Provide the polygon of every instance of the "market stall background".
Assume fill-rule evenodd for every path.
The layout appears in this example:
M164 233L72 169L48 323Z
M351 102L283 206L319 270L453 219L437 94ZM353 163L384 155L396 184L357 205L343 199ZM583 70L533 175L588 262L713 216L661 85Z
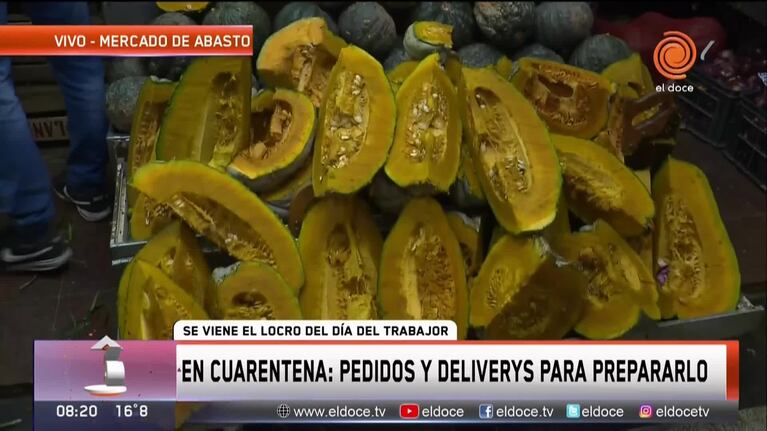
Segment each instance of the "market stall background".
M0 350L0 386L31 381L31 340L37 338L98 338L105 333L114 334L116 320L114 315L115 289L119 275L112 270L109 246L109 229L107 224L90 225L81 221L71 209L58 205L63 218L72 224L75 243L75 256L68 270L59 274L35 276L13 274L0 276L0 346L7 347ZM707 174L718 203L720 211L737 254L742 275L743 292L753 303L763 304L767 281L765 247L767 204L764 192L755 181L747 176L743 167L729 161L725 152L701 138L701 134L683 130L679 136L679 143L674 153L677 158L693 162ZM765 38L749 37L745 42L734 39L749 35L763 34L763 27L746 19L747 15L722 5L646 3L635 10L609 2L601 2L598 9L600 15L615 21L614 13L619 9L626 19L642 15L644 11L653 10L681 18L698 15L718 16L726 28L754 28L753 32L730 32L730 46L747 46L747 42ZM755 364L764 363L764 328L762 323L761 332L742 334L744 347L742 368L747 369L751 361ZM755 366L752 372L742 372L753 385L752 394L742 393L741 398L743 405L764 405L764 366ZM56 172L64 166L65 148L46 145L43 152L52 172ZM279 8L272 2L264 7L273 14ZM148 9L159 15L152 2L144 2ZM104 18L109 18L109 6L103 5ZM707 333L689 335L705 339ZM52 107L47 113L63 114ZM741 385L742 390L748 391L750 386L746 383ZM398 25L405 20L398 20L396 10L393 14ZM716 146L727 147L726 143L715 141ZM130 15L116 14L124 19Z

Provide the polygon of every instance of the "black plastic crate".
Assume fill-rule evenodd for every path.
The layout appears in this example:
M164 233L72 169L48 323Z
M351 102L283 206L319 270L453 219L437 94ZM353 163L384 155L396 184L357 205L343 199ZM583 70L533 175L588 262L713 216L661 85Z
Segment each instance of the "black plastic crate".
M738 93L728 89L718 82L695 69L688 74L685 81L679 84L693 86L694 90L689 93L677 93L677 99L683 119L683 127L704 141L716 148L724 148L727 143L725 135L728 120L739 99Z
M753 180L763 191L767 191L766 179L767 175L767 116L764 110L760 110L749 99L741 98L737 105L732 119L727 128L730 134L725 152L727 158L733 162L742 172Z

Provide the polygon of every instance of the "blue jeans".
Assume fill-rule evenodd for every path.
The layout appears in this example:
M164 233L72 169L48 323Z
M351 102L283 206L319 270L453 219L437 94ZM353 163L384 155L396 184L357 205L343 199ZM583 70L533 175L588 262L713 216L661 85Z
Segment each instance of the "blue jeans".
M106 137L108 126L105 109L104 67L101 57L50 57L49 61L64 95L68 117L69 149L66 181L68 190L79 195L96 195L105 191L105 170L108 160ZM23 109L15 93L12 79L10 58L0 56L0 213L9 214L17 226L49 224L55 214L49 176L39 150L33 138ZM25 2L24 7L34 24L53 25L86 25L91 22L86 2ZM7 4L0 1L0 25L7 24Z

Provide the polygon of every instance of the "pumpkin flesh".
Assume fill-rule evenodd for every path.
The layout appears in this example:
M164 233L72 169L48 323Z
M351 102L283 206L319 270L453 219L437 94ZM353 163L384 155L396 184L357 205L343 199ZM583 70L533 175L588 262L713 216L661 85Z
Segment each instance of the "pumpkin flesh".
M560 135L552 135L552 139L564 167L564 187L569 209L585 222L591 223L601 218L607 221L623 236L634 236L642 234L652 225L652 220L655 213L655 207L647 189L636 175L605 149L591 141Z
M259 54L257 61L257 70L262 81L268 86L290 88L307 95L316 108L320 106L328 83L331 71L341 50L346 44L342 39L330 32L324 19L315 17L298 20L272 34L266 41Z
M309 157L311 152L315 120L315 110L310 100L300 93L284 89L262 91L251 103L251 136L249 146L239 152L228 167L228 171L257 193L272 190L300 169Z
M457 324L459 338L466 338L468 311L468 297L464 264L459 244L440 205L431 198L412 198L401 213L394 227L384 243L381 261L382 272L379 276L378 295L383 319L452 320Z
M304 276L300 258L292 236L273 212L254 194L244 186L224 173L201 164L187 161L162 163L150 163L138 171L133 180L133 185L152 199L167 206L197 232L203 235L234 257L243 261L259 261L274 267L296 292L303 284Z
M226 320L293 320L302 318L300 309L295 292L273 268L260 262L243 262L236 264L236 269L223 279L217 287L217 301L216 305L217 317Z
M134 260L126 268L121 279L120 290L125 292L126 303L123 324L120 328L120 338L145 340L158 339L173 339L173 325L179 320L203 320L208 319L208 315L199 304L160 269L141 260Z
M237 152L248 144L250 127L251 61L249 57L205 57L194 60L184 73L175 90L163 119L156 147L157 160L192 160L201 162L220 169L225 168Z
M342 50L329 78L327 91L320 110L319 125L313 156L312 183L315 196L320 197L329 192L347 194L356 192L371 181L374 175L386 160L393 138L396 116L396 110L391 87L379 62L358 47L350 46Z
M302 257L307 269L306 284L301 292L300 303L305 318L312 319L368 320L377 318L376 293L383 240L366 204L356 197L334 196L322 199L311 207L302 224L299 242Z
M601 76L585 70L563 64L527 57L518 60L518 70L512 80L517 89L526 97L549 127L552 132L588 139L597 134L606 125L608 98L613 91L610 82Z
M658 275L662 303L667 305L663 311L664 317L677 316L682 319L726 312L735 309L740 296L740 273L736 256L720 216L716 201L704 173L692 164L669 158L653 179L653 197L658 208L655 226L655 270Z
M455 179L459 164L462 127L456 91L449 78L439 64L439 55L433 54L422 61L403 83L397 94L396 103L399 109L392 149L385 166L385 170L390 179L402 187L426 184L439 191L446 192Z
M155 158L156 144L163 116L176 86L175 82L151 79L145 79L138 99L131 130L130 137L127 171L128 179L139 168ZM129 208L132 208L137 198L136 190L128 187L128 200Z
M486 198L500 224L509 232L516 233L540 230L554 219L562 181L559 164L546 128L530 105L512 85L491 69L475 69L463 68L463 77L467 124L469 130L471 154Z

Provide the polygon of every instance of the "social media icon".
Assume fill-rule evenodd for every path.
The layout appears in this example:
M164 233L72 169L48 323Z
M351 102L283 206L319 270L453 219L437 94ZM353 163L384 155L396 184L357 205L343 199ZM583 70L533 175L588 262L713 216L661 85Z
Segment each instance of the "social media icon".
M492 404L481 404L479 407L479 418L484 419L491 419L493 418L493 414L494 408Z
M582 407L578 404L567 404L566 407L566 417L568 418L575 419L580 418L581 408Z
M650 405L641 405L639 409L639 417L643 419L648 419L653 417L653 407Z
M419 416L420 409L418 404L410 403L406 404L400 404L400 417L403 419L417 419Z

